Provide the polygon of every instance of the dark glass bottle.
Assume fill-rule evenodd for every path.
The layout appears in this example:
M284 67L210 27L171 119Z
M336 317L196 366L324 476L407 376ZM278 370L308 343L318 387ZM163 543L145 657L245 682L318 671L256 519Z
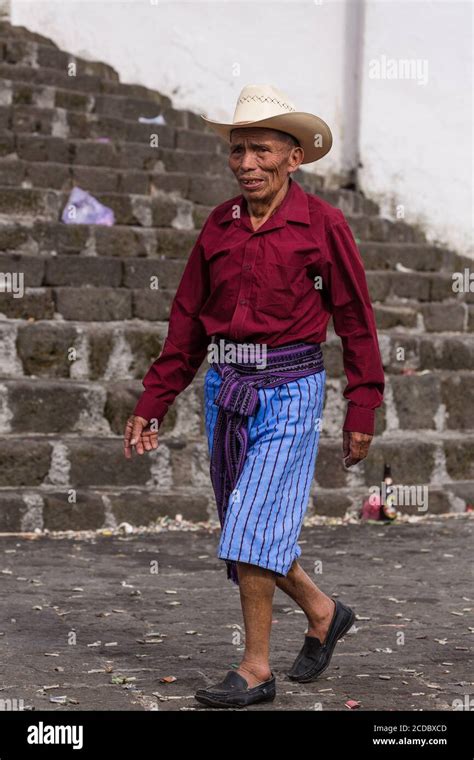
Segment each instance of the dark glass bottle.
M381 495L380 520L391 521L396 518L397 514L393 484L393 480L391 474L391 468L390 464L385 464L384 467L383 480L383 484L385 484L385 489Z

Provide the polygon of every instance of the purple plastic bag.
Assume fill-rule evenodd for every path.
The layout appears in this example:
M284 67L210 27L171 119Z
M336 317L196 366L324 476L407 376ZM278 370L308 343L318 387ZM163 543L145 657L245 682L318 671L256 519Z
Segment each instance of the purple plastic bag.
M61 219L65 224L95 224L113 226L115 222L114 213L112 209L107 207L102 204L88 192L78 187L74 187L71 192L65 207L62 212Z

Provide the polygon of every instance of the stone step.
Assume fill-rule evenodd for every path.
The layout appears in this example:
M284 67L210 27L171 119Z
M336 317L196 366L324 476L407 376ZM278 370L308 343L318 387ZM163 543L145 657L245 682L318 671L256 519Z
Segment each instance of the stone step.
M0 250L7 254L24 254L32 256L70 255L114 256L119 258L140 257L160 258L163 256L187 260L199 233L196 229L185 230L173 228L147 228L130 225L115 225L110 227L103 225L87 225L65 224L61 222L36 222L30 226L26 224L0 224Z
M378 329L378 337L384 369L387 374L399 375L404 373L426 372L428 377L435 371L445 371L449 372L474 369L474 341L471 334L455 332L417 333L396 328L392 330ZM343 375L341 340L336 336L331 322L327 334L327 341L323 343L326 369L329 375L338 377ZM413 377L410 373L406 377ZM466 389L466 395L470 390Z
M221 143L221 152L217 154L194 149L190 151L167 148L153 148L140 142L102 142L103 138L73 140L47 134L14 133L10 127L17 126L4 114L4 129L0 134L0 156L6 156L9 161L1 164L2 174L11 175L11 184L19 184L28 170L28 165L21 166L18 161L34 162L39 165L32 167L33 184L44 183L37 185L56 187L68 178L54 164L80 165L86 167L92 164L95 170L102 165L108 168L133 168L137 170L155 169L157 165L167 171L174 171L180 162L183 172L196 174L200 166L195 161L196 152L201 163L203 174L225 174L235 182L228 168L225 153L225 144ZM341 208L345 214L362 215L377 215L379 206L360 193L344 189L334 190L323 190L324 178L299 169L294 178L309 192L315 193L328 202ZM201 205L222 202L223 198L215 191L209 200L202 198ZM51 179L46 173L41 161L48 161L51 165L53 185L48 185ZM195 138L191 135L186 138L180 132L183 143ZM89 173L88 177L93 182L97 174ZM240 188L235 184L235 192L240 193ZM166 140L170 142L170 135L165 133ZM36 110L33 117L39 116ZM30 118L33 112L27 112ZM2 114L0 107L0 123Z
M444 270L452 273L453 267L463 265L467 262L448 249L426 243L399 243L369 242L361 241L358 246L366 269L371 270L383 271L387 270L404 271L408 269L412 271L439 272Z
M139 485L130 487L122 486L118 489L81 488L64 490L55 486L0 488L0 532L32 531L38 528L52 531L67 530L73 531L106 529L124 522L137 526L151 526L160 518L168 516L173 519L180 514L185 520L206 522L211 518L218 520L216 505L209 487L194 488L192 491L177 487L169 488L143 487Z
M116 224L150 227L164 227L175 226L182 229L191 229L195 226L196 218L194 214L196 199L212 199L215 204L211 208L226 199L236 186L231 175L224 179L218 177L211 184L205 175L190 175L187 193L190 199L183 198L175 192L171 195L169 191L155 187L152 195L128 192L96 192L95 197L101 202L114 210ZM13 222L22 222L26 216L29 220L57 222L68 200L69 191L56 190L51 188L15 187L8 185L0 185L0 224L9 225ZM164 188L167 184L166 174L155 175ZM183 174L180 180L183 190L186 184L186 178ZM344 195L341 193L341 203L344 204Z
M87 255L80 256L60 255L46 255L40 256L2 253L2 272L23 273L23 284L25 288L38 288L51 286L77 288L84 284L96 288L114 288L153 289L156 293L160 288L169 289L177 288L185 263L184 259L175 261L162 255L146 258L126 257L123 261L119 257ZM450 273L420 272L385 272L366 270L369 293L373 302L386 306L390 303L390 299L405 299L416 300L431 307L426 310L427 316L441 316L433 307L440 302L457 309L452 319L464 320L462 329L467 329L467 311L459 308L464 303L474 304L474 292L466 291L457 293L453 291L453 279ZM8 291L3 295L19 298Z
M5 86L11 90L13 82L45 88L54 88L68 92L76 92L80 94L121 96L135 97L140 100L153 102L164 107L170 108L172 104L171 98L163 94L140 85L122 83L111 78L107 79L101 75L81 73L70 77L67 71L44 66L35 68L30 66L0 62L0 80L5 81Z
M454 305L463 302L474 303L474 291L465 290L458 293L453 290L453 278L451 273L388 271L373 271L366 269L366 275L370 297L373 302L390 303L391 299L407 299L411 301L418 301L423 303L451 301Z
M165 125L156 125L142 124L136 119L121 119L111 116L60 109L37 108L32 106L16 106L11 116L11 109L0 114L0 129L13 131L16 135L31 134L58 137L97 140L121 140L131 142L139 142L149 145L152 137L160 147L192 151L207 151L221 153L225 147L225 143L214 133Z
M68 488L55 485L45 485L30 487L0 488L0 532L28 532L36 529L54 531L79 531L109 529L125 522L136 527L153 526L157 520L165 516L175 519L180 514L185 520L207 522L212 519L218 532L218 517L214 496L209 486L202 485L188 489L161 483L147 488L139 484L133 486ZM473 504L474 480L448 481L429 486L427 502L421 485L418 493L414 488L406 500L396 506L402 515L420 516L465 511L467 506ZM323 488L313 481L305 517L315 516L342 517L348 512L356 515L369 494L366 486L353 486L345 488Z
M122 321L134 318L154 321L158 319L164 320L168 317L171 304L175 291L159 291L159 298L158 292L147 289L136 290L124 288L104 287L81 287L77 288L28 288L22 297L18 298L9 292L0 292L0 313L8 318L41 320L57 318L67 320L79 320L89 316L90 321Z
M7 106L1 105L0 110L0 129L13 131L16 135L31 134L61 137L71 139L103 139L141 142L149 145L152 138L161 147L197 151L222 152L226 144L215 133L201 129L193 122L192 128L169 125L146 124L138 122L138 116L129 119L101 113L93 113L61 108L40 107L27 105Z
M104 192L127 194L153 195L158 191L170 193L175 192L195 203L215 206L227 199L240 194L240 188L228 167L213 175L209 173L209 166L207 173L199 173L196 166L192 171L182 172L174 172L164 171L156 155L154 170L126 169L118 169L114 167L82 165L78 162L69 162L65 152L63 162L26 160L9 157L0 159L0 174L3 186L22 188L42 188L68 192L75 186L86 189L93 194ZM346 190L318 190L316 194L324 200L339 208L347 215L355 215L363 213L374 213L374 205L361 196ZM301 185L307 184L304 178Z
M140 319L149 321L168 320L175 289L152 289L147 285L140 288L87 286L83 287L26 287L20 298L17 294L18 286L0 292L0 315L7 319L28 320L62 319L76 321L87 319L92 322L108 322L118 320ZM474 328L474 306L452 300L433 304L429 303L408 307L373 304L378 330L411 328L413 339L424 327L427 333L448 331L456 335L462 332L472 332ZM138 269L134 271L128 269L130 287L140 276ZM175 272L169 262L167 277L172 277ZM116 268L111 265L110 272L117 272ZM82 268L74 270L77 277ZM59 279L59 268L55 276Z
M115 377L120 369L120 379L142 379L149 366L159 354L168 330L168 323L162 319L154 322L137 319L130 321L88 322L83 320L68 321L59 319L32 321L17 319L3 319L0 323L0 342L2 346L0 365L0 376L6 378L29 376L48 378L69 378L77 380L108 380ZM471 336L454 333L413 333L394 330L379 330L378 335L386 376L397 376L397 382L405 383L404 387L421 387L436 375L436 388L451 381L450 374L464 372L463 379L466 385L472 384L474 365L474 342ZM328 329L327 340L322 344L327 377L344 378L341 342L332 329ZM402 351L406 355L401 365ZM426 375L416 374L425 370ZM466 395L471 390L466 387Z
M183 246L191 244L196 231L189 235L180 232L174 249L167 248L169 237L158 234L151 237L149 244L156 246L147 256L131 256L128 250L124 257L120 255L111 256L109 251L101 250L99 256L96 247L83 247L82 255L58 254L55 249L42 251L41 255L10 252L6 246L1 255L2 272L23 272L25 287L57 286L76 287L81 285L144 288L177 288L189 254ZM423 306L432 301L429 306L436 307L436 301L452 301L451 306L456 306L458 317L466 319L466 311L462 309L463 302L474 303L472 291L456 293L453 289L452 272L376 271L366 268L367 283L375 302L382 302L385 307L392 298L411 298L414 302L416 296ZM412 278L416 279L416 288L406 287ZM0 227L0 242L8 237ZM159 277L159 282L154 284L154 277ZM462 326L453 329L466 329Z
M5 435L6 446L1 451L0 485L2 489L24 487L31 489L54 486L67 497L70 489L144 487L151 489L192 493L199 489L209 490L209 459L207 443L184 436L178 439L162 434L156 451L124 460L122 435L112 438L78 435L29 436L25 435ZM425 486L429 496L429 488L456 487L464 489L472 504L474 473L474 436L436 433L424 433L409 435L404 431L397 436L392 434L385 439L374 437L371 447L371 456L357 465L357 471L344 469L341 456L341 440L321 438L315 475L316 486L325 489L359 488L367 489L381 482L384 462L391 463L394 482L398 482L397 473L403 473L403 486Z
M395 221L375 216L361 215L345 215L348 221L358 244L362 241L396 243L426 244L426 237L422 231L401 221ZM214 207L196 204L193 210L194 226L200 229Z
M121 170L159 171L207 174L221 174L228 170L227 158L223 155L204 151L189 151L160 147L152 147L142 142L132 142L112 140L105 142L88 139L70 139L62 137L24 133L15 134L7 129L0 132L0 156L7 157L11 155L28 162L45 162L61 163L86 167L106 167ZM315 187L322 187L321 178L306 172L300 172L304 177L306 184L315 184L313 177L319 184Z
M13 159L0 159L0 174L3 186L21 189L33 188L55 190L68 193L76 186L80 187L95 195L102 193L116 193L120 195L133 195L154 196L157 192L175 193L196 203L203 202L218 205L222 200L239 194L239 187L229 170L222 176L207 176L203 174L195 173L129 170L117 170L113 168L85 166L50 162L30 162Z
M161 336L143 331L149 342L140 346L140 330L125 332L123 325L107 353L106 336L98 330L88 336L59 333L55 344L47 343L51 336L37 331L32 337L25 331L19 332L17 356L14 345L10 347L10 355L1 362L8 370L15 359L19 369L37 370L38 376L1 377L2 403L1 433L70 434L101 435L120 434L142 390L141 380L147 368L146 355L152 354ZM387 400L377 413L377 435L390 435L394 432L446 431L461 436L474 431L474 418L466 412L474 400L474 353L471 346L465 361L471 364L467 371L460 360L454 374L452 368L408 374L397 373L397 367L386 366ZM186 416L188 428L194 426L196 432L204 434L203 379L208 366L204 360L190 392L180 394L163 422L163 431L181 434L180 429L175 429L176 421ZM336 346L328 346L324 353L328 381L325 405L327 435L337 436L343 421L343 406L342 393L346 384ZM105 379L92 381L80 376L102 373ZM51 372L74 374L74 380L60 376L50 377ZM428 354L431 346L424 344L423 348ZM124 379L134 373L136 380Z
M10 39L28 40L57 49L58 47L51 39L30 30L24 26L11 24L9 21L1 19L0 24L0 37Z
M455 299L436 303L420 303L414 300L402 299L402 305L392 303L390 299L385 304L375 303L373 305L378 330L389 330L393 328L410 328L416 331L435 332L439 333L448 332L458 333L474 331L474 306Z
M8 158L12 156L28 162L46 162L74 164L97 167L105 166L117 169L126 169L207 174L215 175L228 172L228 164L226 155L211 152L178 150L173 148L151 147L143 142L111 141L104 142L100 139L69 139L62 137L24 133L16 134L5 128L0 134L0 157ZM350 208L354 208L354 213L376 213L376 206L360 194L349 191L328 191L327 199L341 197L347 202L351 197L355 197ZM300 169L294 175L295 179L309 192L318 194L324 187L324 177Z
M109 65L98 61L89 61L77 56L64 52L54 45L48 44L41 40L28 38L22 35L11 36L11 28L8 30L0 28L0 61L5 64L38 69L53 69L72 77L70 65L74 64L77 74L97 77L115 82L119 82L119 76L116 70Z
M126 225L115 224L111 227L100 225L69 225L56 221L38 221L37 216L29 219L12 223L12 213L0 223L0 252L46 256L51 254L117 256L122 258L133 257L159 257L163 255L186 259L188 258L202 223L201 214L195 214L196 208L201 208L194 204L189 219L192 229L184 229L160 227L143 227L132 224ZM457 271L468 265L467 260L463 257L453 254L452 261L452 270ZM346 216L352 230L357 224L358 217ZM409 244L391 244L399 246L400 256L405 259L404 246ZM60 207L58 203L54 208L59 216ZM178 222L183 219L175 208Z
M31 118L38 118L38 111L47 111L44 116L50 116L56 122L64 111L74 114L91 114L97 117L104 116L128 121L137 122L139 117L153 118L159 115L163 116L165 125L169 127L179 127L195 129L202 132L210 132L203 120L198 121L195 115L188 111L173 109L158 92L155 98L131 97L130 93L118 94L90 93L50 86L43 86L17 80L3 80L3 103L9 106L4 106L3 119L8 119L14 125L28 120L29 112ZM148 129L153 129L155 125L151 124Z
M175 226L182 229L193 229L193 204L188 200L157 191L155 196L125 193L97 193L95 197L102 203L114 210L116 224L149 227L168 227ZM69 197L69 193L50 189L24 188L17 188L6 186L0 186L0 224L22 221L58 222Z
M16 134L7 128L0 132L0 157L8 157L12 154L25 161L79 164L83 166L105 166L120 169L155 170L159 167L168 172L177 172L208 174L220 174L228 171L228 163L226 155L203 151L189 151L151 146L142 142L133 142L96 139L68 139L64 137L23 133ZM293 176L308 192L316 193L324 189L324 177L310 172L299 169ZM365 204L366 213L377 213L377 206L363 197L360 193L344 191L342 197L356 196L360 214L364 210L361 204Z

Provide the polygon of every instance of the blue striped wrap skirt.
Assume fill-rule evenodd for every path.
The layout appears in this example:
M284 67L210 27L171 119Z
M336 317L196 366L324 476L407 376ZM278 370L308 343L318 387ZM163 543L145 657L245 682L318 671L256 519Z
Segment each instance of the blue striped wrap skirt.
M229 498L217 552L218 558L253 564L273 571L279 575L287 576L295 559L302 554L298 540L308 503L318 450L325 394L326 374L324 370L272 387L258 389L259 402L255 415L247 418L248 448L242 471L235 487ZM211 456L218 407L214 402L223 381L218 372L210 366L204 378L205 422L209 452Z

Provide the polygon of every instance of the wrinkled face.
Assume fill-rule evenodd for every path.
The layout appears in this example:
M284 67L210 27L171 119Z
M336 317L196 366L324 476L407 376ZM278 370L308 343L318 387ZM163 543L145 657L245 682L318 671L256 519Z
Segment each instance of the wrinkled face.
M297 170L304 157L303 149L291 145L284 134L276 130L264 128L234 128L231 133L231 138L229 158L229 166L240 185L242 193L246 199L267 202L272 200L284 184L289 174Z

